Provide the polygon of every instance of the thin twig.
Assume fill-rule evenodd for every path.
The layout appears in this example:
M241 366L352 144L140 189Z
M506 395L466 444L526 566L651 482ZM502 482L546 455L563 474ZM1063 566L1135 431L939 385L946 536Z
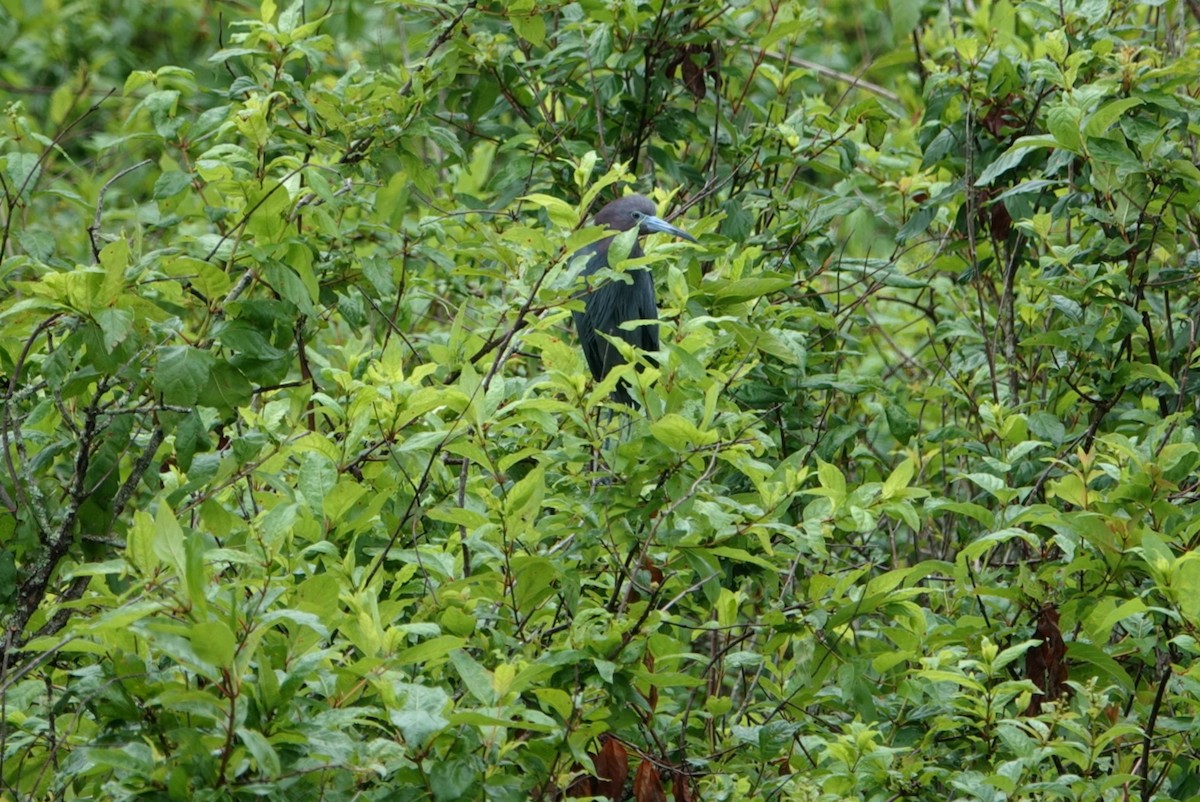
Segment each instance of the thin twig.
M134 464L126 480L115 496L112 509L112 522L116 522L135 491L138 484L148 468L165 437L165 432L161 426L157 426L152 433L145 447Z
M54 314L40 322L28 338L10 374L8 387L0 409L0 448L3 452L3 459L14 488L17 503L24 502L31 511L40 532L43 536L50 532L51 526L45 508L41 503L40 492L36 484L31 482L26 491L22 476L14 461L14 449L18 457L25 457L20 421L12 414L12 403L17 397L16 389L26 362L36 340L47 330L58 321L60 315Z
M204 261L210 261L221 247L234 233L239 231L247 224L254 213L276 192L284 187L287 181L299 174L307 167L314 166L310 164L302 164L290 171L248 209L244 213L235 225L221 237L206 256Z
M112 88L105 95L59 132L40 154L33 168L8 199L9 214L0 239L0 264L3 263L10 234L12 219L11 212L48 156L74 127L84 119L97 111L104 102L115 93L116 89Z
M1150 755L1155 727L1167 686L1172 674L1169 654L1165 651L1159 653L1158 662L1161 672L1161 678L1144 732L1142 754L1140 758L1140 773L1142 781L1142 802L1149 802L1153 793L1154 784L1150 783Z
M153 162L148 158L120 171L109 179L102 187L98 195L95 212L92 225L87 230L94 259L98 264L100 257L100 248L98 242L98 237L101 227L101 221L104 197L107 192L114 183L123 177Z
M794 66L803 67L826 77L851 84L852 88L859 88L877 95L887 100L898 103L902 101L899 95L881 86L865 80L858 76L843 72L809 60L794 56L785 57L781 54L771 54Z

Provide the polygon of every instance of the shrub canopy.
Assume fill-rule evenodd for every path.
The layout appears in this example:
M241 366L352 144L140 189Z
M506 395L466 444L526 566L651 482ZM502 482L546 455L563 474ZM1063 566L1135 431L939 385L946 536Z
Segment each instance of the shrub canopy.
M0 0L0 634L0 799L529 800L593 795L612 800L1200 800L1198 412L1200 339L1200 10L1194 2L785 3L763 0L274 3ZM588 218L626 190L650 195L700 242L651 237L640 263L614 259L605 281L646 267L657 285L663 346L593 383L569 324L578 289L570 254L605 235ZM613 410L608 397L624 378L642 408Z

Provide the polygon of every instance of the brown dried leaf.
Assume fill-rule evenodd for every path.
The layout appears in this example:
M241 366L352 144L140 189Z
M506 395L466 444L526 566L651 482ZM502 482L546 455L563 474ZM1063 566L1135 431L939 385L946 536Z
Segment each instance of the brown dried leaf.
M657 709L657 705L659 697L657 686L652 684L646 696L649 710L653 714ZM655 665L653 656L648 649L643 660L649 674L653 674Z
M690 782L690 778L681 771L676 770L672 778L672 791L674 802L692 802L695 798L693 790Z
M702 99L706 96L705 71L691 58L691 52L687 52L682 61L683 84L696 99ZM688 50L693 49L689 46Z
M595 784L595 779L587 774L581 774L575 778L567 788L566 795L571 798L591 797L596 795ZM576 764L573 770L575 772L582 771L582 767Z
M643 760L636 772L633 784L633 795L636 802L666 802L666 794L657 767L649 760Z
M661 585L664 579L664 573L661 567L655 563L648 557L643 560L643 569L649 574L649 581L652 586L656 586Z
M1011 231L1012 225L1012 219L1005 205L1001 202L995 202L992 207L990 219L990 230L997 240L1005 240Z
M1043 642L1026 653L1026 676L1042 691L1034 696L1025 712L1027 716L1038 715L1042 709L1042 702L1057 700L1064 695L1068 673L1065 661L1065 645L1059 626L1059 612L1051 605L1045 605L1038 610L1035 636Z
M664 578L663 570L648 557L642 561L642 570L638 573L637 582L631 582L626 595L626 604L631 604L641 600L642 596L637 590L638 584L648 584L651 588L660 586Z
M603 744L598 754L593 756L596 778L594 782L594 793L617 802L622 798L629 771L627 750L617 739L603 735Z

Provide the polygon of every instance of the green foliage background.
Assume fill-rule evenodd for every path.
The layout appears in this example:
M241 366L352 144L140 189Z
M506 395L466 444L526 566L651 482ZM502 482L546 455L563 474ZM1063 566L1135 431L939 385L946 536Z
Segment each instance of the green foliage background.
M1200 800L1198 417L1200 26L1195 2L788 3L772 0L265 3L0 0L0 621L0 799L549 799L601 790L585 779L604 744L619 744L631 779L609 798L737 800ZM646 261L659 287L664 343L656 365L622 371L645 399L644 414L605 413L617 376L593 386L570 329L572 251L603 235L585 221L625 187L653 195L701 244L650 240Z

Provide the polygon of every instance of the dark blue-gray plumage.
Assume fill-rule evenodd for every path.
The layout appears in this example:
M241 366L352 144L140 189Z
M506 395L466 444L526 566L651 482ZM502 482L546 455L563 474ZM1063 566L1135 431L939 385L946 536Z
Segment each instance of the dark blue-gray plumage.
M660 343L658 323L649 323L630 329L621 328L623 323L638 320L657 321L657 311L653 279L647 269L633 269L628 272L631 284L615 278L592 286L582 294L585 309L574 312L574 322L592 375L598 382L623 361L619 349L601 335L618 337L643 351L658 351ZM692 236L656 216L656 205L646 197L633 195L608 203L594 218L595 225L618 231L639 228L639 235L660 232L696 242ZM581 275L586 278L609 264L609 250L615 234L580 249L575 256L585 255L589 257ZM612 394L615 401L635 406L623 381ZM628 257L634 259L645 255L636 239Z

